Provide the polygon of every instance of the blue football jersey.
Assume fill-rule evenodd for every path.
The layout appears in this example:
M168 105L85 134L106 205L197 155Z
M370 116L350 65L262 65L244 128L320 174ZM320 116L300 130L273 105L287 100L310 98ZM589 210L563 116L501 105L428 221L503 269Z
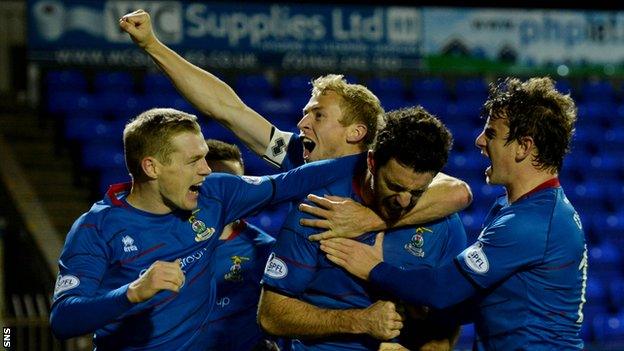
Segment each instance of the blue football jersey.
M478 241L459 255L457 261L466 276L475 284L482 288L475 324L477 337L476 348L480 350L582 350L583 343L579 336L580 327L583 319L582 310L587 273L587 254L583 230L579 216L556 181L511 204L507 202L506 195L498 198L488 215Z
M203 348L207 350L215 350L246 351L251 350L265 336L256 321L257 309L260 293L260 283L267 258L269 254L275 239L254 226L241 220L228 239L224 241L216 248L214 256L214 271L217 289L217 296L215 305L206 329L208 343Z
M130 184L111 187L104 200L98 202L75 222L68 235L59 260L59 275L55 289L51 319L71 319L74 314L62 312L75 300L69 297L95 298L91 323L99 328L95 332L94 342L99 350L119 349L165 350L200 349L208 344L206 330L215 301L214 261L213 254L224 225L256 211L270 203L293 199L305 195L311 190L351 172L355 158L346 158L317 162L271 177L240 177L227 174L213 174L206 178L199 192L198 207L193 211L176 211L163 215L148 213L130 206L126 201ZM180 258L181 268L185 275L185 283L178 294L162 290L149 300L127 307L124 313L111 320L100 320L97 308L98 299L112 291L120 289L135 280L157 260L172 262ZM72 321L72 323L61 323L64 335L73 335L93 329ZM78 309L81 305L70 305Z
M295 208L288 216L265 269L263 283L272 289L322 308L335 309L366 308L383 296L383 292L373 290L367 283L354 277L328 260L319 248L319 243L308 240L309 235L319 233L318 229L300 226L299 219L311 217ZM444 260L450 261L465 248L467 236L457 214L443 219L417 227L408 227L387 231L384 240L384 258L398 266L408 268L422 265L436 266ZM293 350L377 350L380 342L371 337L360 335L342 335L326 338L293 341ZM329 195L348 197L361 201L352 185L353 177L346 177L312 193L320 196ZM366 233L357 240L373 245L376 233Z

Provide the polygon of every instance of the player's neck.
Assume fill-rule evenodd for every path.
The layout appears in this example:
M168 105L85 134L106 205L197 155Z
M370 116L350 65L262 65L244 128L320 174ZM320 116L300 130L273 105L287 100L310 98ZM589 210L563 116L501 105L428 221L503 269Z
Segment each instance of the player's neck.
M164 203L162 198L157 190L147 182L134 182L129 195L127 196L126 201L133 207L146 212L156 214L167 214L172 212L172 209Z
M508 202L513 203L540 185L549 180L558 177L557 173L553 173L548 170L541 170L531 167L531 168L518 173L512 182L506 186Z
M369 207L374 204L374 195L373 186L374 186L372 174L367 168L365 172L361 172L359 176L359 181L358 179L360 185L361 193L362 200L365 205Z

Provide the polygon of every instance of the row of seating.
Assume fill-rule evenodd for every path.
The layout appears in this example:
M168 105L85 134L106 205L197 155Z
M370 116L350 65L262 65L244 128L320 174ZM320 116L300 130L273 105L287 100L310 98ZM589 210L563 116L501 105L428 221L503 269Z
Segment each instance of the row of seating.
M141 90L147 93L174 91L170 81L159 72L149 72L141 75L133 72L124 71L110 72L94 72L91 76L79 70L53 70L46 73L45 85L52 89L66 89L71 86L72 91L121 91L128 92ZM346 76L350 82L365 83L374 93L382 95L395 95L400 92L408 92L426 99L439 97L446 98L450 96L461 98L486 98L488 89L488 81L482 78L469 77L465 78L423 77L410 77L409 79L396 77L374 77L360 80L352 76ZM295 92L304 91L309 94L310 87L309 82L315 77L304 75L286 75L271 80L264 75L259 74L239 75L233 79L232 84L241 95L255 94L270 94L273 90L289 95ZM622 99L624 91L624 84L616 84L608 80L594 79L579 80L575 81L560 79L557 83L557 87L561 92L571 93L578 101L607 102L612 102Z

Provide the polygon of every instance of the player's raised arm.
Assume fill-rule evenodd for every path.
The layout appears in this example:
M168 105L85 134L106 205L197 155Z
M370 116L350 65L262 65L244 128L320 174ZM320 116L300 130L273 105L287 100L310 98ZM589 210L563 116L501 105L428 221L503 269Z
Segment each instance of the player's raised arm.
M120 27L129 34L134 42L148 53L154 61L172 81L180 93L201 112L209 116L229 129L251 149L257 154L263 155L269 145L272 128L272 124L259 114L243 103L231 87L212 74L192 64L160 42L153 32L149 14L141 9L122 16L119 22Z

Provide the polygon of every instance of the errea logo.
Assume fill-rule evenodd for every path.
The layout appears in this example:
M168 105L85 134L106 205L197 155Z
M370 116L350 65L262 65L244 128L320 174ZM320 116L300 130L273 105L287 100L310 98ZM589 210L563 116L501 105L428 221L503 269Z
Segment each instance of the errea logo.
M128 235L127 235L123 237L122 238L122 242L124 246L123 248L124 252L131 252L138 251L138 247L135 245L134 244L134 239Z

